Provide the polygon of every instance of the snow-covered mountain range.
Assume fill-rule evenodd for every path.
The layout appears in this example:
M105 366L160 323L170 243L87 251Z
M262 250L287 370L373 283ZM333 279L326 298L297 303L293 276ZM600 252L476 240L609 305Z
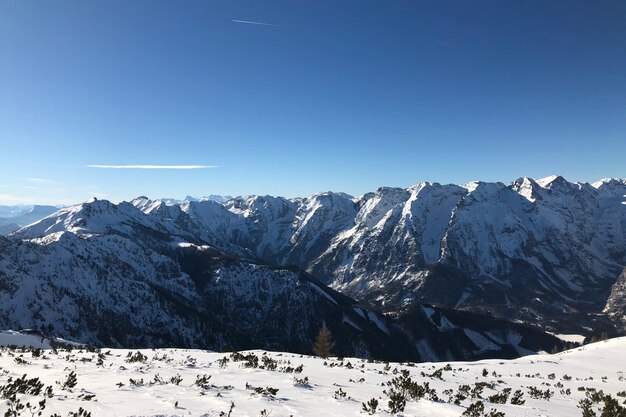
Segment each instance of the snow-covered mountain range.
M602 314L612 287L626 263L626 180L608 179L592 183L571 183L558 175L537 180L521 178L508 185L501 183L473 182L462 186L421 183L411 188L383 188L356 198L340 193L320 193L307 198L288 199L268 196L239 197L222 202L208 201L187 201L173 208L164 208L162 202L139 199L131 203L152 217L175 218L161 213L179 210L195 223L202 238L227 251L249 256L273 265L294 265L305 270L330 287L357 299L391 311L419 302L434 303L456 308L490 313L500 317L545 325L552 330L587 333L605 327Z
M5 238L0 238L0 327L11 329L35 328L70 340L108 346L140 347L167 346L211 348L216 350L258 348L308 353L321 324L325 321L336 336L338 354L402 360L471 359L487 357L512 357L566 346L560 339L533 328L487 317L422 305L391 316L384 316L331 289L308 274L295 268L271 266L251 258L248 250L232 245L230 253L211 244L213 236L180 207L141 199L116 205L104 200L96 200L64 209Z
M385 188L357 197L328 192L295 199L266 196L237 197L224 201L185 201L179 204L143 197L116 205L101 199L63 209L0 240L0 326L7 328L37 328L68 339L112 346L178 346L223 349L265 348L307 353L321 323L325 321L338 336L337 345L342 354L420 360L510 357L563 345L557 338L512 321L520 321L560 333L594 334L623 328L624 290L617 279L626 264L626 180L604 180L593 184L568 182L560 176L536 180L524 178L510 184L475 182L463 186L423 183L407 189Z

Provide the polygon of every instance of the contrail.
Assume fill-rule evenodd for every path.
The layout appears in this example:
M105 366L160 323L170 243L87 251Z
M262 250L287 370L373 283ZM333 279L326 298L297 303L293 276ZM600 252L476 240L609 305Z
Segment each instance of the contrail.
M87 167L92 168L115 169L175 169L180 170L199 169L218 168L218 166L194 165L87 165Z
M259 22L254 21L240 20L232 19L231 21L235 23L250 24L254 25L269 26L276 27L277 25L269 23Z

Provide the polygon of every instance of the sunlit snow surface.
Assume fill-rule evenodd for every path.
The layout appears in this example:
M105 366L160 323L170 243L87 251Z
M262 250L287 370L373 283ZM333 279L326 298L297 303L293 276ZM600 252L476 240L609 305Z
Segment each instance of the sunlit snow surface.
M485 399L486 410L493 408L505 412L507 416L579 416L578 401L585 396L577 387L592 387L613 395L626 388L622 371L626 371L626 338L618 338L585 346L574 350L554 355L536 355L508 361L451 362L452 370L443 372L443 380L420 375L443 367L446 363L400 364L371 363L360 359L329 359L326 366L323 359L286 353L251 351L260 358L265 355L280 362L276 371L242 367L243 362L230 361L222 368L217 361L231 355L197 350L161 349L140 351L149 358L144 362L129 363L126 358L131 350L103 349L103 365L97 365L98 353L84 350L58 351L45 350L39 357L4 348L0 349L1 384L5 384L9 377L39 377L45 384L53 386L54 397L48 400L44 415L59 413L63 415L82 407L96 416L219 416L222 411L227 412L232 401L235 405L232 416L260 416L263 409L271 416L337 416L362 415L361 403L377 397L380 402L378 415L388 415L384 384L393 378L395 370L409 370L411 377L418 383L429 382L443 402L424 400L407 403L403 416L459 416L472 401L466 399L461 406L447 403L444 390L481 381L497 381L497 391L508 387L523 390L525 405L491 404ZM1 344L41 342L40 337L19 335L3 332ZM531 399L528 393L528 386L552 390L556 393L550 401ZM76 371L79 384L70 391L61 389L57 381L63 381L70 371ZM273 387L280 391L273 397L253 394L252 387ZM165 381L178 374L183 380L178 384L150 384L157 374ZM210 387L202 388L195 385L197 375L210 375ZM300 374L280 372L287 365L294 367L304 365ZM309 378L308 386L294 386L294 377L302 378ZM334 394L339 388L347 394L347 398L337 399ZM131 386L130 378L144 381L144 386ZM22 395L21 400L32 402L41 398ZM484 398L497 392L486 388L483 394ZM87 394L96 394L91 401L80 400ZM8 402L1 400L0 412L4 413ZM569 396L559 392L568 388L572 391ZM572 376L571 380L563 379L564 375ZM489 376L482 377L485 368ZM350 362L352 369L345 367Z

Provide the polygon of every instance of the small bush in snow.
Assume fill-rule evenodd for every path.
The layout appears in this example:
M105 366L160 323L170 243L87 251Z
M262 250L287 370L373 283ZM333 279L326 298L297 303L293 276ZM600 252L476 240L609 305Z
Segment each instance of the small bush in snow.
M195 383L193 384L201 388L206 390L210 388L211 387L210 383L211 375L207 375L205 374L203 375L198 375L197 374Z
M485 407L483 401L478 401L473 403L466 409L462 415L464 417L504 417L505 413L492 409L488 412L485 411Z
M75 372L71 371L66 378L61 384L60 382L61 388L62 390L66 390L71 391L72 388L76 387L77 383L77 376Z
M548 389L544 390L539 389L533 386L529 386L531 387L528 387L528 391L531 398L538 399L543 399L547 401L549 401L552 396L554 395L554 391L552 391Z
M363 411L364 411L371 415L375 414L379 403L377 399L376 398L372 398L366 403L362 403L362 407Z
M488 401L495 404L506 404L507 401L511 392L511 388L504 388L502 392L492 395L488 397Z
M523 405L525 402L526 401L522 399L523 395L523 392L520 390L516 390L513 394L511 398L510 403L514 405Z
M582 412L582 417L596 417L597 415L593 408L597 408L600 413L600 417L626 417L626 408L621 406L618 400L600 390L596 392L588 391L586 393L586 398L580 400L578 407Z
M126 358L126 362L131 363L141 362L140 363L146 362L147 358L148 359L146 355L143 354L139 351L137 351L134 353L129 352Z
M20 378L14 379L10 376L6 384L0 387L0 398L4 399L8 399L18 394L25 394L37 396L44 392L44 396L48 397L52 397L52 387L48 386L44 391L44 383L37 378L27 379L25 374Z
M299 387L308 387L309 385L309 380L307 376L306 376L302 378L294 377L294 386Z
M334 392L334 398L337 399L344 399L347 397L347 393L340 388Z

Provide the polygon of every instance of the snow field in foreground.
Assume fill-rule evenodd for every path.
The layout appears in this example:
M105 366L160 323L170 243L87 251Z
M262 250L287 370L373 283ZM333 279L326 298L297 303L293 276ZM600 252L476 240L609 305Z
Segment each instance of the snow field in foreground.
M116 349L57 351L49 349L37 352L0 348L0 386L25 374L30 378L38 377L45 385L52 385L53 396L47 399L44 417L56 413L63 416L82 407L96 416L214 416L227 415L232 401L235 405L231 416L262 416L264 409L268 416L365 416L361 404L375 397L379 402L377 415L389 415L388 396L382 392L391 388L385 384L408 369L411 379L419 384L428 383L435 391L439 401L424 398L418 401L408 401L402 416L460 416L475 399L467 398L458 405L448 402L463 384L474 388L477 382L495 383L494 390L486 386L481 394L487 413L491 408L504 412L506 416L581 416L577 404L586 395L579 387L595 388L613 396L621 402L625 399L616 394L626 389L626 338L618 338L553 355L533 355L514 360L488 360L473 362L430 363L416 364L376 363L354 358L324 359L288 353L250 351L237 355L196 350L171 349L137 350ZM522 391L525 403L521 405L489 403L488 397L501 392L506 388ZM530 398L529 387L554 392L550 400ZM76 387L62 389L62 385L72 371L77 375ZM35 404L45 397L19 394L17 399ZM0 413L5 413L10 402L3 398L0 402Z

